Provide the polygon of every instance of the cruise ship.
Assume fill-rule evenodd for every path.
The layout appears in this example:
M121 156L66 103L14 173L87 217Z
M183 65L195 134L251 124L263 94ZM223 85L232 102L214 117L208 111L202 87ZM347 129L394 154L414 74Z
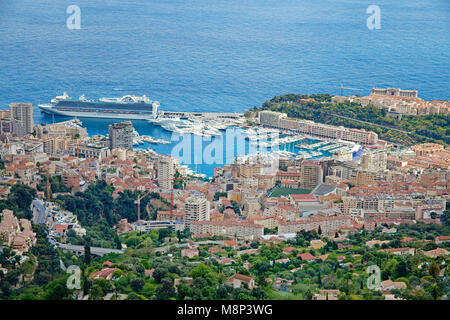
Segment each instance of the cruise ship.
M58 96L51 100L51 104L39 104L38 106L42 112L49 114L64 116L77 117L105 118L136 119L150 120L158 118L159 106L159 102L155 101L154 102L144 95L142 97L131 95L126 95L120 98L101 98L97 100L87 100L84 94L77 99L72 99L65 91L62 96Z

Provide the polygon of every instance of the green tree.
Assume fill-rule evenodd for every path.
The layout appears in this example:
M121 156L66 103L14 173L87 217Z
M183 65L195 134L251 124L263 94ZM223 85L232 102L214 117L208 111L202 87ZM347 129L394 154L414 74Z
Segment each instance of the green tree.
M430 275L436 279L439 275L440 273L440 269L437 263L436 262L432 262L429 267L428 270Z
M191 274L194 279L199 278L204 278L207 274L212 272L211 268L208 266L204 264L200 264L193 268Z
M66 284L67 276L64 277L53 281L46 285L44 289L44 298L47 300L60 300L67 299L70 293L71 293Z
M136 292L140 293L143 288L145 284L144 280L143 280L139 278L137 279L135 279L130 282L130 287Z
M173 287L172 282L169 280L166 279L162 281L162 285L157 288L155 292L155 299L158 300L167 300L174 296L175 295L175 291Z
M84 247L84 263L87 265L89 265L91 261L91 249L90 245L88 241L86 241Z
M161 283L163 278L167 275L168 271L167 268L158 267L157 269L156 267L153 273L153 277L156 283Z
M407 276L408 272L408 267L406 262L403 259L399 261L395 268L395 278L403 277Z

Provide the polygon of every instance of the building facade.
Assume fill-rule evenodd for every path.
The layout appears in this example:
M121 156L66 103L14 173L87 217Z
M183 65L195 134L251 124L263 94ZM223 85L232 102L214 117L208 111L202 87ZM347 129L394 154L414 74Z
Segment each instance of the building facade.
M418 91L416 90L404 90L397 88L373 88L371 92L371 94L384 95L391 96L410 97L417 98L418 96Z
M32 133L33 131L34 126L33 105L30 103L11 103L10 106L10 115L11 119L17 120L20 121L23 127L25 134Z
M158 183L161 188L165 190L170 190L172 187L175 171L174 164L173 160L169 157L161 157L161 158L157 160L157 175Z
M352 129L341 126L334 126L321 123L317 123L313 121L300 119L289 119L285 113L282 113L270 111L261 111L259 114L259 120L261 125L270 127L293 131L325 138L340 139L354 142L364 144L372 145L378 143L378 135L374 132L361 129Z
M383 150L379 150L377 151L365 154L362 157L361 165L363 170L372 171L381 171L386 170L387 166L387 152Z
M133 146L133 127L131 121L125 121L120 123L116 123L109 125L109 131L110 149L113 149L119 147L129 150L132 150Z
M301 188L305 189L310 190L314 189L317 185L323 181L323 170L321 165L319 161L315 160L304 160L301 165L301 175L300 182Z
M210 205L209 201L205 198L201 197L195 197L193 196L186 199L185 206L185 216L184 220L186 224L190 224L194 221L210 221Z

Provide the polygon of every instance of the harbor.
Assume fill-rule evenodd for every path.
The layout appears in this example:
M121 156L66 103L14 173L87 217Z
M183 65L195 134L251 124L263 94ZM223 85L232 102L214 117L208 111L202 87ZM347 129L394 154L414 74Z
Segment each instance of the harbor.
M133 140L133 146L136 146L144 144L146 142L153 144L170 144L170 142L166 140L161 139L157 139L151 136L147 135L139 135L139 133L135 130L134 129L132 134Z
M226 129L226 126L220 127L206 123L198 122L194 122L189 120L173 119L167 119L165 118L161 119L148 121L155 125L159 125L160 126L167 131L169 131L180 134L192 134L205 137L220 136L221 134L220 130Z
M215 157L216 163L206 163L201 159L182 159L180 165L185 166L186 173L200 177L212 177L215 166L223 166L239 156L269 154L273 157L285 157L293 159L316 159L336 156L350 158L360 149L359 145L343 141L334 141L318 137L314 137L284 129L269 128L247 123L246 119L242 113L164 111L159 109L159 102L151 100L145 96L141 97L130 95L119 98L101 98L97 100L88 100L83 96L76 100L65 94L54 98L51 105L39 105L44 117L50 117L53 123L55 116L76 119L63 122L79 126L82 122L77 118L82 118L84 124L89 131L89 135L101 144L108 138L107 129L110 124L115 123L119 120L131 120L133 125L132 138L132 147L137 150L142 149L161 154L172 154L175 150L180 148L179 140L180 136L188 137L189 143L194 144L193 151L201 153L215 147L215 156L204 155L208 158ZM229 133L233 133L231 139L242 139L244 149L234 150L232 156L226 154L229 141L225 140ZM223 141L221 146L215 144L216 139ZM195 137L201 137L201 146ZM222 147L222 152L216 149Z
M161 126L164 130L180 134L191 134L206 137L216 137L222 135L221 131L225 131L228 127L237 126L241 126L246 122L242 114L213 113L207 112L203 113L199 112L198 113L186 112L175 112L161 111L157 119L150 119L146 120L151 124Z

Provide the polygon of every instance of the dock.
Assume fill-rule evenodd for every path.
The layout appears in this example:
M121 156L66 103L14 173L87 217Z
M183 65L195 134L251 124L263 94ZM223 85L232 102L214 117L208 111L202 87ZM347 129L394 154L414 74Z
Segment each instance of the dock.
M171 111L162 111L161 109L160 113L160 117L165 118L182 118L189 119L196 118L219 119L239 119L243 118L244 114L242 113L235 113L201 112L193 112Z

